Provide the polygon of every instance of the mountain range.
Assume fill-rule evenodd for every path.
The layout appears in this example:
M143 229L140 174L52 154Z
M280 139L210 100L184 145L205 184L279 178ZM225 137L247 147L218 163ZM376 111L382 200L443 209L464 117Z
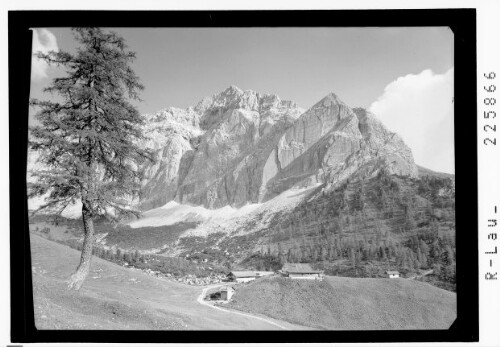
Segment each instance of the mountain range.
M323 183L330 190L349 177L367 178L375 176L380 170L404 176L417 177L418 173L411 151L398 135L388 130L373 114L362 108L351 108L332 93L326 96L305 112L293 102L281 100L277 95L262 94L249 90L243 91L233 85L220 93L203 99L196 106L185 109L168 108L153 115L146 115L147 122L145 133L149 138L143 145L156 150L157 162L146 169L141 206L144 210L159 207L172 200L182 204L201 205L209 209L221 208L227 205L238 208L245 205L265 202L293 187L305 187Z
M330 273L366 277L379 276L390 267L405 272L433 268L441 286L448 289L454 282L455 185L454 175L438 173L416 165L410 149L396 133L389 131L375 115L362 108L351 108L331 92L306 111L291 101L282 100L276 95L264 94L231 86L220 93L204 98L195 106L184 109L170 107L153 114L145 114L144 137L139 145L153 150L157 160L141 168L144 172L141 195L136 204L144 213L141 219L124 221L120 226L97 225L98 242L102 247L127 252L155 253L194 260L201 259L232 268L277 269L285 262L310 262ZM75 204L62 214L69 218L80 218L82 208ZM29 170L36 167L36 155L30 155Z

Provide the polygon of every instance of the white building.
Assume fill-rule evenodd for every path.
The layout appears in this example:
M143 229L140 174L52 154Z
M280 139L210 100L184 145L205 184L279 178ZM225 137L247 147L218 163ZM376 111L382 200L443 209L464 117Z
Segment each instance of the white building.
M221 294L220 299L225 301L229 301L234 293L235 292L234 288L230 287L222 287L220 292Z
M400 277L400 273L397 271L386 271L387 277L390 278L398 278Z

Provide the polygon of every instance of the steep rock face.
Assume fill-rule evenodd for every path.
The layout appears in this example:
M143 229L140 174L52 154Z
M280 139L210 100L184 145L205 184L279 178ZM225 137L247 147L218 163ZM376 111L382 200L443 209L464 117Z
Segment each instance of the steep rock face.
M277 170L274 177L268 182L267 187L266 199L271 198L299 182L306 180L306 184L321 182L327 170L333 170L342 163L350 155L359 149L359 141L362 137L358 127L358 119L351 109L337 98L332 92L305 113L284 133L274 151Z
M285 133L281 138L278 145L275 149L276 157L274 166L269 165L269 171L275 170L275 176L269 180L266 189L266 199L271 198L297 184L305 186L317 183L327 183L329 188L333 187L352 175L362 178L372 177L383 169L389 173L404 176L417 177L418 173L411 151L397 134L391 132L372 114L361 108L351 109L341 101L334 94L330 94L301 116Z
M154 150L156 155L156 162L152 165L148 165L145 169L145 174L142 191L142 196L140 204L141 208L145 210L160 206L175 198L177 190L178 175L182 159L187 153L193 150L193 144L199 136L203 133L199 128L200 116L190 108L186 110L174 108L169 108L152 115L146 115L146 124L144 129L144 133L146 137L143 141L142 145Z
M202 129L206 130L196 151L188 155L183 166L184 170L179 177L179 187L176 200L182 203L189 203L203 205L210 208L221 207L228 204L238 206L251 202L257 202L262 179L263 159L272 148L276 132L280 132L301 114L302 110L293 103L288 101L283 101L275 95L262 95L253 91L244 91L232 86L222 93L203 100L196 106L195 110L202 113L200 124Z
M138 204L141 209L146 210L161 206L172 200L182 203L218 208L228 205L240 207L250 203L264 202L293 187L308 187L320 183L324 184L326 189L333 189L347 178L363 179L372 177L382 170L389 174L416 177L418 172L410 150L398 135L389 131L374 115L361 108L352 109L341 101L335 94L329 94L305 112L293 102L281 100L277 95L263 94L231 86L222 92L203 99L194 107L183 109L170 107L155 114L145 116L144 137L140 145L155 150L157 162L143 167L142 196Z
M191 148L189 141L177 134L172 134L165 143L163 147L156 152L156 164L148 168L144 185L142 191L142 196L145 197L141 202L141 208L147 210L162 205L175 198L177 188L178 174L182 158Z
M347 158L336 170L328 170L326 181L332 187L354 174L359 179L364 179L372 177L382 170L389 174L394 174L402 176L418 177L418 170L413 158L411 150L397 134L389 131L374 115L362 108L356 108L352 110L357 116L359 123L359 129L362 136L360 143L360 150Z
M227 205L238 207L251 203L266 201L294 186L306 187L318 183L325 183L328 188L333 187L353 175L359 178L371 177L383 169L390 174L416 177L418 172L410 150L399 136L387 130L376 117L362 108L351 109L332 92L304 113L295 103L281 100L278 96L248 91L232 86L221 93L205 98L194 107L183 110L170 108L150 117L147 131L155 140L145 145L157 149L158 163L147 169L147 178L144 183L143 208L154 208L174 199L178 202L217 208Z
M277 150L279 165L283 169L305 152L327 133L331 131L335 128L340 129L353 130L350 135L354 136L358 136L359 131L352 127L345 127L350 122L354 115L352 111L344 104L334 94L330 94L315 105L304 114L294 123L293 127L289 128L281 138Z

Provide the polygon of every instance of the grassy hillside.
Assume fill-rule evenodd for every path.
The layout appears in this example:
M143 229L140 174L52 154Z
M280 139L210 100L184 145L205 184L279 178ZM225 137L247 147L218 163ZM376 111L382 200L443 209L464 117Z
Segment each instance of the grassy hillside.
M247 330L275 330L276 326L254 318L217 310L197 303L197 298L202 292L201 288L159 279L94 257L92 261L91 271L82 288L78 291L67 290L66 281L79 263L80 252L30 233L32 259L33 291L35 325L37 329L116 330L210 330L214 329ZM283 322L284 325L292 329L301 328Z
M265 278L240 286L228 307L248 312L261 314L293 323L306 325L316 328L338 330L413 329L448 329L456 317L456 294L420 282L402 279L382 279L334 277L326 276L325 281L292 280L279 277Z
M155 231L162 228L140 228L145 233L128 233L139 241L144 240L144 242L130 243L136 247L136 249L128 250L123 247L123 241L114 245L114 249L100 243L95 244L93 248L93 256L109 261L119 265L131 266L137 269L150 270L180 280L188 280L188 277L195 278L203 283L207 281L217 283L218 279L225 276L229 271L227 268L210 263L205 263L199 259L187 259L160 254L145 253L137 250L137 246L146 242L154 242L154 237L146 231L149 229ZM67 225L60 223L56 226L50 223L40 221L30 226L31 232L36 235L72 248L76 250L81 251L83 247L83 241L80 234L72 232ZM161 239L171 238L176 237L169 234L167 227L164 235L156 233ZM121 240L125 239L118 230L117 234L122 237ZM129 230L132 228L128 227L124 230ZM127 232L123 233L127 237Z

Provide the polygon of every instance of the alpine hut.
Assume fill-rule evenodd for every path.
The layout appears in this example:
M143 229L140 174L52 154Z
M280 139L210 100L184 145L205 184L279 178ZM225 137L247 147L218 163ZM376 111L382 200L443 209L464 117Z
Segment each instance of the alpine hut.
M310 264L298 263L286 263L282 269L282 273L287 277L294 279L304 279L323 280L323 271L317 270L313 270Z

